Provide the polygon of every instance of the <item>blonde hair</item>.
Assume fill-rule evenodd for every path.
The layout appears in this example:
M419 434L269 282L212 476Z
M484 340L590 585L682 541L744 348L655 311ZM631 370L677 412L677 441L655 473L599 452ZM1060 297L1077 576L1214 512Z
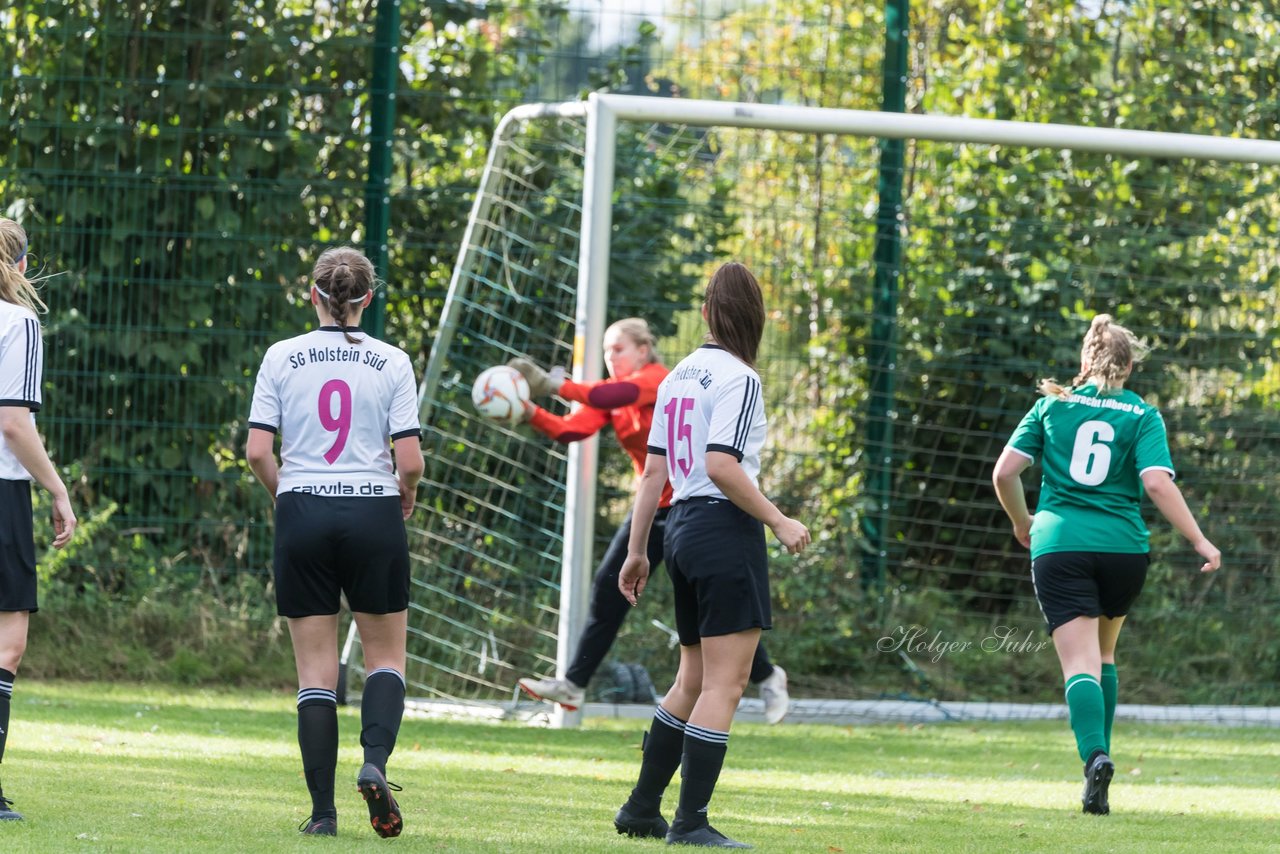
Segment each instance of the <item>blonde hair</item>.
M660 361L656 345L656 337L645 319L636 317L631 317L618 320L609 326L606 332L615 331L626 336L637 347L647 346L649 350L648 360L644 364L652 364Z
M1141 361L1147 353L1147 348L1130 330L1115 323L1110 314L1099 314L1094 317L1089 329L1085 334L1081 351L1081 372L1072 380L1071 388L1064 388L1053 379L1043 380L1038 387L1043 395L1065 399L1069 396L1071 389L1091 381L1100 392L1122 388L1131 371L1133 364Z
M47 305L40 299L36 286L36 281L29 279L19 268L20 263L27 253L28 242L26 232L16 221L6 218L0 218L0 300L23 306L37 313L47 312Z

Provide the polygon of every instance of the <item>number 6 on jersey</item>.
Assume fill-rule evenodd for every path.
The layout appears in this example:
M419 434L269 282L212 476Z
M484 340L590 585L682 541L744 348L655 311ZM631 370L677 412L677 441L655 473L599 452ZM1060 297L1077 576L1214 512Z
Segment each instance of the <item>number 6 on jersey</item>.
M1098 420L1090 420L1082 424L1077 431L1069 467L1069 472L1073 480L1084 485L1096 486L1104 482L1108 474L1112 456L1111 448L1105 443L1114 441L1116 433L1114 427L1109 423Z

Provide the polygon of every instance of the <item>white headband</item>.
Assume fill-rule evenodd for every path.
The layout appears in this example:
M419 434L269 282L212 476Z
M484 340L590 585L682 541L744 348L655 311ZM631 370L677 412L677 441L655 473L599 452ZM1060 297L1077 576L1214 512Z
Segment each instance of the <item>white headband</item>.
M317 285L313 284L312 287L320 296L326 300L330 299L329 293L327 293ZM368 295L367 291L366 294L356 298L346 301L350 304L362 303Z

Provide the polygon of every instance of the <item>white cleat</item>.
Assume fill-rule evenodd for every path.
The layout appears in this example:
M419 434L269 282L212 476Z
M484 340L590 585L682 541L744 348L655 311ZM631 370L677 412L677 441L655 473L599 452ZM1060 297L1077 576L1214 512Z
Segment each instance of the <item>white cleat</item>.
M772 674L760 683L760 695L764 703L764 713L765 721L769 724L776 724L784 719L790 709L790 697L788 691L787 675L784 669L779 666L775 665Z
M541 679L523 678L518 681L518 686L526 693L535 699L557 703L569 711L576 711L583 705L585 697L585 689L576 685L570 681L551 678ZM785 676L784 678L784 696L785 694Z

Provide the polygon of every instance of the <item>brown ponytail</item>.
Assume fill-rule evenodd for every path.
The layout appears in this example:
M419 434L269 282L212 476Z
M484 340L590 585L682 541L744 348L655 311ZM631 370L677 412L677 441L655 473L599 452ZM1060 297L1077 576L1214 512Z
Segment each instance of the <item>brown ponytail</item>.
M728 262L716 270L708 283L704 303L710 333L715 342L754 369L765 321L765 313L762 291L757 280L747 267L738 262Z
M315 264L312 277L314 285L328 312L350 343L360 343L360 339L354 338L346 329L348 312L351 305L360 301L372 290L375 278L375 272L372 263L359 251L349 247L334 247L323 252Z

